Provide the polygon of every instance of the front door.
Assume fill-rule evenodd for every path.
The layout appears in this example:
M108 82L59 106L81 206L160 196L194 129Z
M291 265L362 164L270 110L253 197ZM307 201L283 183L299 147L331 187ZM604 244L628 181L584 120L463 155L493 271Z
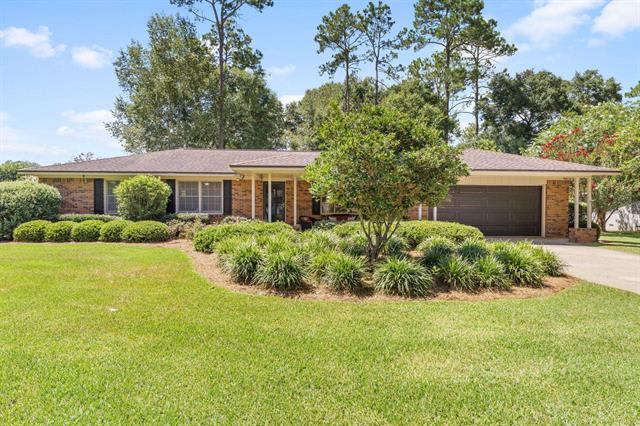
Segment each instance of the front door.
M272 221L285 221L285 182L272 182L272 198L271 203ZM263 182L263 192L264 220L268 222L268 182Z

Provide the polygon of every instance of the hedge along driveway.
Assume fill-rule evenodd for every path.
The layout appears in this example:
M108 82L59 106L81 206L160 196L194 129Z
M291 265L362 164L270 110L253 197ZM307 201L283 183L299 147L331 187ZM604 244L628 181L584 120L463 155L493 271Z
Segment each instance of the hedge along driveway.
M639 423L640 414L640 296L586 283L547 298L485 302L431 302L419 301L355 303L315 302L238 294L211 285L195 273L186 255L176 250L115 244L0 244L0 423L143 423L287 423L545 423Z

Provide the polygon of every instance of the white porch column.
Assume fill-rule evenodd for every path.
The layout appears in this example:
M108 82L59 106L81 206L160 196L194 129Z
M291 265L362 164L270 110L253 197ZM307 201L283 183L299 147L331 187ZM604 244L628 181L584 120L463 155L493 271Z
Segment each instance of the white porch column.
M437 221L437 207L434 207L433 210L433 221Z
M591 229L592 225L592 178L590 175L587 179L587 229Z
M546 183L542 185L541 204L541 237L545 238L546 236Z
M579 229L579 200L580 190L579 186L580 182L580 178L575 178L574 181L574 229Z
M423 203L419 204L418 209L418 220L422 220L422 214L423 214L422 210L423 208L423 204L421 204Z
M271 223L272 221L272 176L270 172L268 175L268 222Z
M252 219L255 219L256 213L256 203L255 198L256 194L255 185L255 174L252 174L251 183L251 215Z
M298 217L297 209L297 176L294 175L293 180L293 222L294 226L297 226L297 215Z

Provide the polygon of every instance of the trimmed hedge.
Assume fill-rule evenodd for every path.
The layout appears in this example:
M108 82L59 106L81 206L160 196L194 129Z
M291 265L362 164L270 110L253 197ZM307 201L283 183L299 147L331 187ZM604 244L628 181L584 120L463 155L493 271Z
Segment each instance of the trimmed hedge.
M16 227L13 232L13 237L15 241L28 242L43 242L45 238L45 230L47 226L51 224L51 222L44 220L36 220L32 221L26 222Z
M122 240L126 242L142 243L151 242L160 242L167 241L170 235L168 226L162 222L152 221L138 221L140 222L135 222L123 229L121 236Z
M75 222L69 221L61 221L48 224L45 229L45 241L50 242L67 242L71 241L71 235L72 231L76 224Z
M57 216L57 221L70 221L78 223L89 220L99 220L103 222L107 222L115 220L120 219L118 216L103 214L61 214Z
M121 181L115 188L114 191L116 198L118 213L127 219L134 220L143 220L162 219L166 214L166 209L171 189L168 185L160 179L154 176L144 175L138 175Z
M99 240L100 234L101 229L105 222L98 220L87 220L76 224L73 229L71 235L71 239L76 242L94 242Z
M55 219L61 202L61 197L59 191L55 188L45 184L28 181L13 181L9 182L0 182L0 240L5 239L10 239L14 230L19 225L34 220L48 220Z
M127 220L114 220L104 224L100 230L100 235L99 240L105 242L118 242L122 241L122 234L123 230L135 222Z
M283 233L293 233L293 228L283 222L268 223L255 221L246 221L232 224L224 224L209 226L195 234L194 241L194 246L197 251L208 253L213 252L217 243L225 239L236 236L257 237L261 235Z

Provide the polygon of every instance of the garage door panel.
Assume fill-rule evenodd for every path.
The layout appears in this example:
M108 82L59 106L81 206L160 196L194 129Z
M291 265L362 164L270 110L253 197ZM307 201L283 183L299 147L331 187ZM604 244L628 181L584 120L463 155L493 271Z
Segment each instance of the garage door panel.
M525 235L536 236L541 234L541 187L489 186L456 186L451 188L446 200L438 206L437 220L456 222L478 227L486 235Z

